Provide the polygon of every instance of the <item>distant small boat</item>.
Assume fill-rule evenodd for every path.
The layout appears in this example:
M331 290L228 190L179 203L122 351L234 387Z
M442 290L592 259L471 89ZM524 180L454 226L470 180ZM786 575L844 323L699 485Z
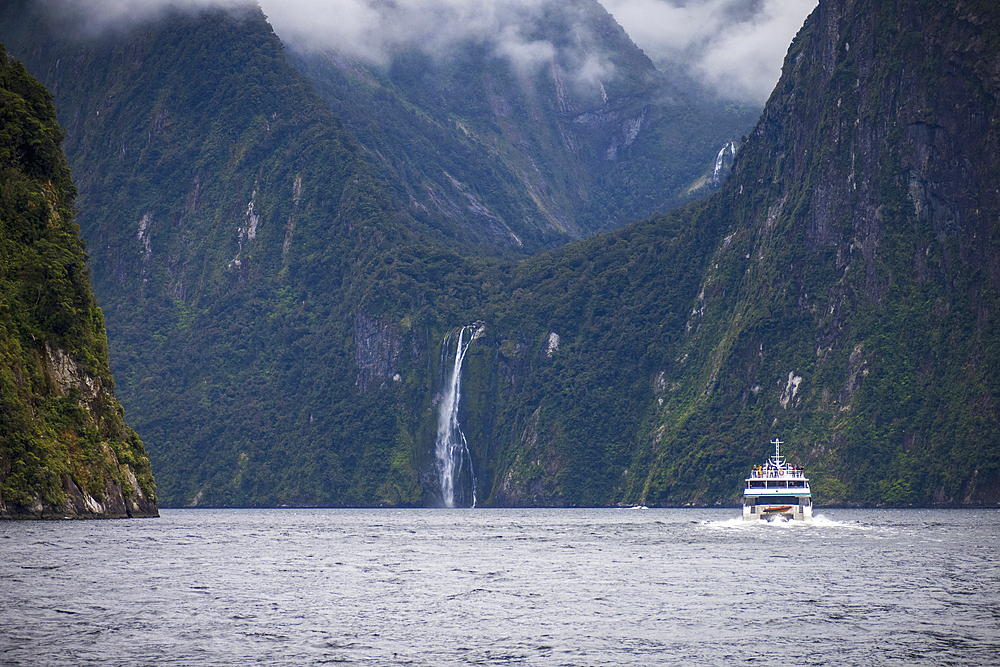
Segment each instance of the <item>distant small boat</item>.
M743 495L743 519L748 520L774 520L780 517L795 520L807 520L812 518L811 491L803 470L788 464L780 455L780 447L781 441L776 438L771 444L775 444L775 453L764 465L753 468L751 476L745 479L746 484Z

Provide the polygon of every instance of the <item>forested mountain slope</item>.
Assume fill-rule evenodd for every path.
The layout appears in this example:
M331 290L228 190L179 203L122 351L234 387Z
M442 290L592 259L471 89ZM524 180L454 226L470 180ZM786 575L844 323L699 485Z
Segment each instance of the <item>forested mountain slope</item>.
M8 25L27 60L52 86L65 116L67 154L78 177L79 224L89 247L95 290L104 304L121 399L135 411L134 423L149 443L164 502L274 505L284 502L359 504L371 502L388 473L394 441L391 418L359 398L353 337L366 326L357 305L373 301L376 308L423 298L357 279L383 268L379 255L387 248L406 248L420 224L401 215L375 182L361 152L304 79L286 62L279 42L257 9L170 14L131 32L94 40L61 40L58 25L31 11L32 3L19 3L21 26ZM452 261L448 250L427 261L440 265ZM437 231L421 228L422 238L434 240Z
M73 219L75 190L60 146L61 134L49 93L0 47L0 518L156 516L157 508L155 487L144 445L124 421L122 408L114 397L102 314L91 293L83 243Z
M994 504L1000 501L1000 195L996 166L1000 161L1000 10L994 2L932 3L909 1L840 0L820 3L789 50L781 78L719 199L732 211L690 308L689 336L674 363L663 368L667 390L632 469L641 470L629 492L651 503L725 497L738 482L738 471L760 455L760 443L777 434L790 444L790 453L813 472L817 494L824 502Z
M733 502L747 469L766 453L766 441L778 435L794 463L808 466L818 503L994 504L1000 500L1000 345L1000 202L998 198L998 106L1000 10L987 1L948 7L927 2L822 1L790 48L781 79L722 191L705 203L530 262L515 285L533 293L521 303L536 307L532 380L540 385L518 411L523 453L501 474L503 495L563 502L568 488L577 488L580 501L664 504ZM548 361L538 356L547 329L560 335L560 349Z
M739 150L734 170L721 191L704 202L533 258L514 269L509 288L487 315L485 332L469 350L462 384L465 430L473 463L479 464L478 497L497 504L708 504L737 502L745 472L766 454L768 440L780 436L792 461L809 469L819 504L993 505L1000 501L998 281L1000 277L1000 203L998 193L1000 10L988 2L949 7L904 1L833 0L821 3L790 47L783 74L755 131Z
M945 7L917 1L831 0L820 3L789 50L781 80L721 190L707 200L529 258L490 240L518 236L531 250L557 240L550 216L534 237L517 226L528 209L521 195L491 199L506 177L499 168L477 180L475 167L445 180L422 180L452 158L450 151L407 154L392 142L389 121L408 109L421 118L404 129L486 121L488 114L458 115L456 100L435 116L421 110L419 78L370 71L370 96L338 107L347 118L383 96L392 112L352 138L330 110L331 99L362 84L311 72L320 93L292 66L259 10L185 12L97 42L65 40L34 18L1 26L33 71L54 89L67 132L66 149L80 189L78 221L90 247L95 289L105 309L122 399L148 444L165 505L412 505L444 502L442 442L456 454L455 500L501 505L734 503L745 472L765 454L767 440L780 436L792 461L809 467L818 503L994 504L1000 499L998 437L997 236L998 10L987 1ZM501 221L434 214L424 197L450 189L480 203ZM469 86L468 104L483 104L485 76ZM481 69L502 84L499 69Z

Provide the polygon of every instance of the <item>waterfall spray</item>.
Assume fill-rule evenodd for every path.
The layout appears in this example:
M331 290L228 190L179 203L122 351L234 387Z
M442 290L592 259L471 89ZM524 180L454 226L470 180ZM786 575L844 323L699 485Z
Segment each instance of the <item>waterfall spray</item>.
M472 342L482 335L484 329L483 325L462 327L459 331L454 363L450 375L446 378L442 400L439 405L438 425L435 451L440 479L440 486L444 505L449 508L454 507L456 498L456 480L460 481L466 468L471 488L471 506L474 507L476 502L476 482L467 442L458 420L458 411L461 394L461 368L467 351ZM446 355L450 341L450 334L442 344L442 363ZM464 339L468 331L468 340Z

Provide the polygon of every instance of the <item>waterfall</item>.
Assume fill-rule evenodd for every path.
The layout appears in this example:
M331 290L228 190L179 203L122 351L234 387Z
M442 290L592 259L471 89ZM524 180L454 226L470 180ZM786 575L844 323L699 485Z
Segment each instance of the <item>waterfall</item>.
M712 181L714 184L718 184L721 170L723 165L723 161L725 153L729 148L729 144L725 144L718 153L712 177Z
M459 330L454 362L451 372L445 380L443 395L439 405L438 424L435 451L438 469L443 503L448 508L454 507L456 500L456 482L460 485L464 475L467 475L471 492L471 506L476 507L476 481L467 442L458 420L458 412L461 395L461 368L467 351L472 342L484 332L482 324L464 327ZM450 334L442 344L442 369L450 346ZM463 495L460 486L459 496Z
M711 179L713 184L718 185L721 180L721 172L723 168L725 155L728 150L730 152L733 161L735 160L736 150L735 142L729 142L722 147L719 151Z

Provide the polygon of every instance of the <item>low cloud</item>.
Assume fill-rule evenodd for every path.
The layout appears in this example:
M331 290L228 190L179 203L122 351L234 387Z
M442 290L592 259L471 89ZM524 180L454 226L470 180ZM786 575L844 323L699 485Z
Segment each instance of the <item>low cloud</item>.
M595 45L598 40L590 34L582 17L575 17L575 7L559 0L339 0L260 0L261 6L275 30L287 44L300 49L334 50L364 61L383 64L402 49L418 48L434 56L447 56L457 45L471 41L488 44L495 54L506 58L524 75L557 61L575 83L591 84L613 73L613 66ZM555 14L574 25L575 44L557 46L544 37L546 23Z
M259 0L260 6L283 42L296 49L334 50L363 61L385 64L399 49L418 48L436 56L445 53L455 45L472 39L490 44L497 54L507 57L523 73L551 62L557 56L566 61L566 46L561 50L539 35L549 6L569 10L562 0ZM788 44L818 0L603 0L603 4L634 41L655 62L681 68L727 98L762 104L776 83ZM253 0L41 0L53 10L72 18L85 34L105 32L156 18L167 10L246 6ZM588 34L581 22L576 35L580 52L567 56L579 62L575 77L585 81L610 75L610 62L588 46Z
M277 33L288 43L313 48L331 48L371 62L385 62L399 47L419 47L431 53L442 53L456 43L469 39L487 40L522 69L550 61L555 48L550 42L529 38L534 25L544 15L545 1L533 0L259 0ZM818 0L603 0L602 4L653 61L679 67L726 98L763 104L776 83L789 44ZM608 62L591 52L582 60L591 74L607 72ZM584 79L593 78L582 68L575 74Z
M528 52L539 52L542 45L533 45L520 34L520 28L536 19L539 3L528 0L395 0L388 2L373 0L261 0L261 6L275 30L285 41L299 48L334 49L371 62L384 62L400 49L416 47L433 54L441 54L457 43L472 39L487 40L509 46L529 46Z
M677 64L722 96L730 99L761 103L765 101L779 78L782 63L790 42L816 5L818 0L603 0L603 4L639 47L658 64L665 62Z

